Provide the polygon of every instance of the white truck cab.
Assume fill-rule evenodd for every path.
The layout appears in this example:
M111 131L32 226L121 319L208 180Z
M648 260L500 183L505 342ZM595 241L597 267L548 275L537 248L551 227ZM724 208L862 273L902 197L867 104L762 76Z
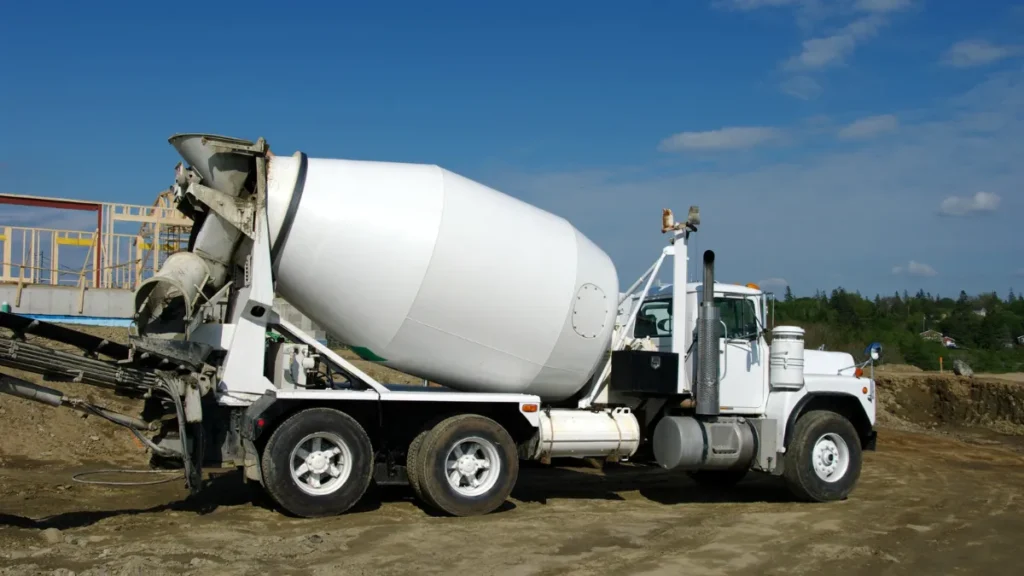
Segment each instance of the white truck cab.
M763 412L767 400L769 369L768 343L766 336L768 304L766 294L755 286L715 283L715 302L720 314L722 330L719 346L720 361L719 372L723 384L720 394L721 413L754 414ZM635 340L649 340L651 349L666 352L672 351L673 327L673 284L656 287L640 305L632 335ZM690 310L696 310L703 296L702 283L688 283L685 306ZM690 349L696 327L696 316L691 316L687 329L682 332L684 340L683 349ZM689 355L683 364L686 372L692 371L694 356Z
M774 326L769 295L754 284L741 285L714 282L714 301L718 324L718 419L743 418L758 428L760 458L752 468L777 475L785 475L786 451L805 450L815 463L811 466L819 480L849 473L835 468L834 462L849 462L853 451L859 455L860 451L875 449L875 384L862 370L871 360L858 364L849 353L803 349L802 328ZM650 285L647 290L623 294L617 322L625 332L623 339L627 351L679 357L679 390L696 394L699 367L695 339L698 332L698 315L694 313L704 300L704 283L688 281L684 299L674 292L674 284ZM820 433L817 438L794 438L795 433L809 423L813 412L820 418L839 416L855 428L859 441L855 447L832 432ZM699 472L713 484L721 485L742 475L709 470ZM798 471L789 470L791 486L815 481L795 478ZM677 256L675 277L685 273L685 265ZM612 402L624 400L613 392L608 398ZM765 452L777 452L776 458L763 458ZM771 345L773 331L780 342ZM679 330L681 315L686 328ZM798 354L786 355L795 348ZM830 487L827 480L820 485Z

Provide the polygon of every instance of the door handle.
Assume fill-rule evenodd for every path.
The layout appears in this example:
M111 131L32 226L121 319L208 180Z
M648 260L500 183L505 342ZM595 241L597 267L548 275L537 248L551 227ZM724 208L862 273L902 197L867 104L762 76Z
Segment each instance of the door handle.
M720 350L720 355L722 355L722 359L719 365L719 380L724 379L725 374L723 374L723 370L727 371L727 354L728 342L724 341Z

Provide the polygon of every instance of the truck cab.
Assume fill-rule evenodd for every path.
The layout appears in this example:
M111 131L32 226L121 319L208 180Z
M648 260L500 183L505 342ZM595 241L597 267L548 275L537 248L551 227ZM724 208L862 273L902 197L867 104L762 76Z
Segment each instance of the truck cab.
M720 393L721 411L725 413L746 414L758 414L763 412L767 400L769 371L769 350L766 336L768 309L767 294L754 285L721 284L715 282L715 303L720 315L722 328L719 344L720 363L719 372L723 384ZM631 337L646 349L668 352L672 351L672 339L679 334L674 330L673 301L673 285L653 287L640 306ZM690 310L695 310L704 295L702 283L688 283L685 306ZM696 327L696 315L690 315L687 329L682 332L685 349L690 349ZM689 353L683 363L684 370L691 375L695 356Z

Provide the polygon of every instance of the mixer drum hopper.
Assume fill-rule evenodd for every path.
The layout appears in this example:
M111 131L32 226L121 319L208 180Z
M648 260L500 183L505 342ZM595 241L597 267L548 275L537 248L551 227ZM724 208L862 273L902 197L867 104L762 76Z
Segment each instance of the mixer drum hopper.
M268 173L268 213L277 292L316 323L368 359L464 391L532 393L552 402L570 397L587 383L609 347L617 308L618 278L611 258L564 219L434 165L307 158L302 153L271 158Z

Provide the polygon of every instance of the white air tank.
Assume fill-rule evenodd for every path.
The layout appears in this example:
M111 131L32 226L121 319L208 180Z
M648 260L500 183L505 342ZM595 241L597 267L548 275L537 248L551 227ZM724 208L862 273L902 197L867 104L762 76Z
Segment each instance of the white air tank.
M772 329L772 340L770 350L770 383L773 388L780 389L801 389L804 384L804 331L801 327L789 326L780 326Z
M268 211L278 293L317 324L365 356L395 369L466 391L532 393L552 402L570 397L589 380L610 343L619 290L617 274L610 257L564 219L434 165L305 158L298 155L272 157L268 172Z

